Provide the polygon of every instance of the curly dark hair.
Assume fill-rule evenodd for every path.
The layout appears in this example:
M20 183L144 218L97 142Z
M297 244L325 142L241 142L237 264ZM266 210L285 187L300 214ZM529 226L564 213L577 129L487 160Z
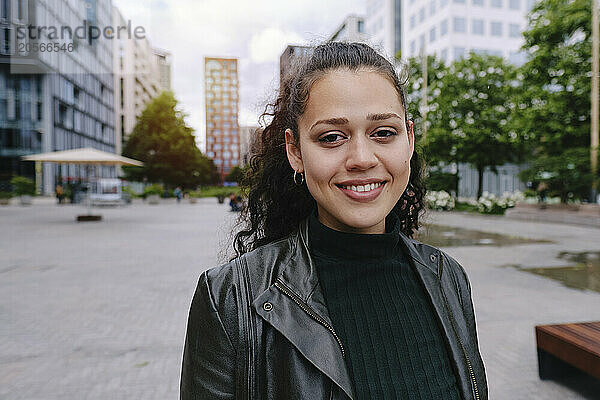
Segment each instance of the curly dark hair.
M409 130L405 96L403 87L407 79L402 80L391 63L366 44L329 42L314 47L308 56L296 58L290 72L284 77L276 102L267 105L260 119L262 129L257 130L252 144L249 165L241 185L248 198L247 206L243 208L236 224L243 227L235 236L233 245L236 253L233 259L260 246L283 238L296 229L301 221L309 216L316 204L306 185L297 186L292 179L294 171L288 161L285 142L285 131L289 128L294 134L295 142L299 145L297 121L304 112L310 90L313 84L331 70L341 69L373 71L379 73L393 83L405 112L405 122ZM411 169L408 186L392 210L399 217L401 231L410 238L418 228L420 212L424 209L423 199L425 192L421 159L415 148L410 164Z

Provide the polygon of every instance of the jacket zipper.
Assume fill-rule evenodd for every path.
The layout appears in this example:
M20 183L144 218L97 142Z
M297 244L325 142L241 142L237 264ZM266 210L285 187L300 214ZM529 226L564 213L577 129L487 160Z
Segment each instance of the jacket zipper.
M472 367L472 365L468 356L465 348L461 340L455 325L456 324L454 318L447 301L445 294L442 289L443 300L444 299L445 306L448 312L453 330L458 340L459 344L461 348L467 364L468 369L472 384L472 387L476 400L480 400L477 384ZM443 266L442 257L440 253L439 257L440 277L440 289L441 287L441 278L443 270Z
M341 350L342 357L345 357L345 352L342 343L340 339L331 325L324 320L309 307L302 299L289 289L288 289L284 283L279 280L277 280L274 285L282 292L289 297L299 306L310 316L329 330L335 338Z

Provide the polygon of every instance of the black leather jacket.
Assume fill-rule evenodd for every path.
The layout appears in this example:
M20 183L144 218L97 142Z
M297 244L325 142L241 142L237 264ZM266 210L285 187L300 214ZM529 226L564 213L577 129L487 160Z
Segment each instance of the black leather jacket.
M261 247L230 262L202 273L191 305L183 358L180 393L181 399L305 399L310 400L355 399L344 357L343 346L333 328L308 248L308 223L305 219L294 233L286 238ZM486 376L479 350L469 281L462 267L454 260L439 250L401 235L401 244L425 287L442 328L455 369L459 389L464 399L488 400Z

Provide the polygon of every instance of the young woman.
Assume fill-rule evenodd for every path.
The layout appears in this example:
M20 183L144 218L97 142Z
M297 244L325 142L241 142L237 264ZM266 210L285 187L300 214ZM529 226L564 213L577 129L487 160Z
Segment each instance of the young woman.
M410 239L417 227L424 196L419 155L415 152L412 122L408 121L402 84L393 66L366 44L328 43L319 46L288 75L270 112L264 114L271 118L259 137L248 178L248 204L240 216L245 228L236 234L234 260L202 273L190 310L182 367L181 399L488 399L484 366L479 351L469 281L461 265L440 250Z

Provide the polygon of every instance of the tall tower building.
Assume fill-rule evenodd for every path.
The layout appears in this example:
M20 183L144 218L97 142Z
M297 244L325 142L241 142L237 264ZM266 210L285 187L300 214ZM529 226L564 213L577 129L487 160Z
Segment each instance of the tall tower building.
M472 51L478 53L486 53L505 57L511 62L518 64L524 61L524 57L519 50L523 43L521 34L526 25L526 16L536 0L404 0L404 6L402 22L404 35L402 39L403 57L405 58L419 55L422 50L427 54L435 54L444 61L449 62L456 60Z
M399 52L403 52L402 42L403 32L402 18L403 4L408 0L367 0L367 12L365 18L365 29L370 39L370 43L378 50L382 52L389 59L393 59ZM419 0L420 3L426 0Z
M115 105L116 150L119 155L135 126L138 118L149 102L163 91L170 90L170 54L163 50L153 48L150 42L145 36L139 38L133 35L121 35L112 41L114 54L113 69L114 73ZM115 6L112 11L113 26L127 26L128 22Z
M238 122L238 99L239 87L238 80L237 59L221 58L213 58L205 57L205 99L206 121L206 155L213 160L223 180L233 166L239 165L240 155L240 138Z

